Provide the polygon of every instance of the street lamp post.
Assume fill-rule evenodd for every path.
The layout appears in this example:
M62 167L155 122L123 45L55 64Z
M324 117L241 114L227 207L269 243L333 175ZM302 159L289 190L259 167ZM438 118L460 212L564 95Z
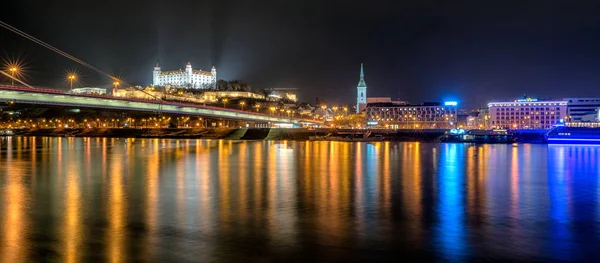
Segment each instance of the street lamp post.
M226 104L228 100L227 98L223 98L222 100L223 104L223 107L226 108Z
M113 81L114 88L113 93L113 97L117 89L120 84L120 83L119 81L115 81L114 83Z
M245 103L246 105L245 101L241 101L240 104L242 112L244 109Z
M10 67L9 70L11 74L11 86L14 86L14 76L18 69L16 68L18 67Z
M70 89L72 92L72 86L73 82L76 78L76 75L72 74L71 73L68 77L68 78L70 85Z

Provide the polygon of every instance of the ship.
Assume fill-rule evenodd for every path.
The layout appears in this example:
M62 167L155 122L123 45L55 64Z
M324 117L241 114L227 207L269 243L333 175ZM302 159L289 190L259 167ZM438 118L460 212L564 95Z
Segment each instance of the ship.
M441 138L441 142L473 143L512 143L516 142L516 137L505 129L483 130L468 130L466 131L462 129L453 129L448 132Z
M552 144L600 144L600 122L565 122L567 123L554 125L545 135L547 143Z

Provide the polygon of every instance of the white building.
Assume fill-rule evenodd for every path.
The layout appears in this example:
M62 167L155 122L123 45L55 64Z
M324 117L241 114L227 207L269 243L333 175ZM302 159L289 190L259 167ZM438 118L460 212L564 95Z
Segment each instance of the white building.
M566 120L567 114L567 107L568 101L563 100L559 101L539 101L536 99L524 98L509 102L492 102L488 103L490 125L494 128L525 129L548 129L558 122Z
M186 87L197 89L215 87L217 79L217 75L215 67L212 67L211 71L193 70L191 65L188 61L185 70L160 71L162 70L157 63L153 71L153 86L161 86L168 85Z
M107 94L107 90L102 88L90 87L84 87L82 88L75 88L70 91L69 92L69 93L74 94L78 94L97 95L105 95Z
M600 108L600 98L565 98L562 100L568 101L568 105L567 112L568 118L565 119L570 122L575 122L596 121L599 113L597 108Z

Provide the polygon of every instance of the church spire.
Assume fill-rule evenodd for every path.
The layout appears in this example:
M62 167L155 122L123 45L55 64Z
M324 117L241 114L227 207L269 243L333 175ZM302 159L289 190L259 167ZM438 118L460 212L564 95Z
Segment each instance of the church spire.
M360 75L361 79L365 77L364 76L363 63L361 63L361 68Z
M366 87L366 84L364 80L364 74L363 63L361 63L360 77L360 81L359 82L358 87Z

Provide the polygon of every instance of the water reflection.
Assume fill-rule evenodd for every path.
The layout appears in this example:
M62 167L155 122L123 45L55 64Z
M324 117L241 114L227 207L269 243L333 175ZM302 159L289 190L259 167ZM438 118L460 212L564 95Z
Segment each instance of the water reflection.
M267 142L137 139L73 138L37 138L16 137L0 139L0 262L47 261L68 262L185 261L349 261L382 260L406 256L423 261L467 261L473 259L517 260L526 258L533 261L593 259L597 254L595 246L600 240L600 195L598 187L600 147L584 146L430 144L422 143Z

